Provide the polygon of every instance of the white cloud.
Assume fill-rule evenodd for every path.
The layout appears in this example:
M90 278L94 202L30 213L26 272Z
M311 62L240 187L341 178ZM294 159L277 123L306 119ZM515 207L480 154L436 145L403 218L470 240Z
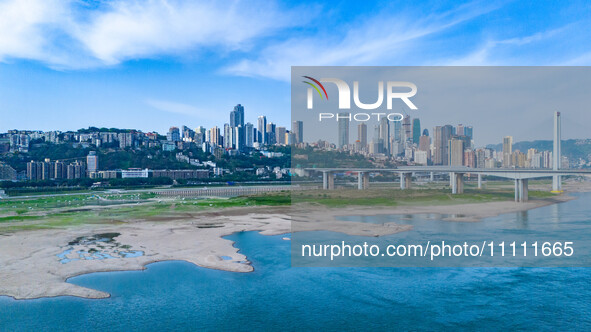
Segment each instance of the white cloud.
M284 28L305 23L299 10L282 10L273 1L211 1L201 2L185 0L116 0L99 4L99 8L90 8L84 2L71 0L0 0L0 61L6 61L12 58L22 58L40 61L54 67L72 69L117 64L129 59L149 58L165 55L187 54L198 50L202 47L215 47L220 51L247 50L256 38L263 38Z
M219 114L214 112L209 111L194 106L190 104L183 103L172 101L156 99L147 99L143 101L145 104L154 109L164 112L186 116L206 121L219 121Z
M53 41L48 38L58 30L62 29L69 23L63 18L68 17L68 7L69 1L51 0L14 0L8 1L0 2L0 60L8 58L20 58L36 60L45 60L49 62L53 62L57 61L57 55L51 54L50 50L54 48Z
M272 45L264 49L256 59L243 60L224 69L225 73L236 75L265 77L287 81L290 79L290 67L297 65L315 66L338 65L389 65L401 60L405 62L415 57L410 52L421 39L437 33L490 11L495 8L477 3L471 3L447 12L420 17L404 13L393 15L390 11L370 18L363 22L354 22L348 25L349 29L340 36L338 31L331 31L331 34L319 35L307 38L293 38L282 43ZM414 60L416 65L421 64Z

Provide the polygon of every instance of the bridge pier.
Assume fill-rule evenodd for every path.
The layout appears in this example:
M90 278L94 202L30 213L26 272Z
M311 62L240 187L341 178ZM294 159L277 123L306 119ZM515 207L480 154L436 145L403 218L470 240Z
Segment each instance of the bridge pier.
M450 175L450 179L452 190L452 194L460 194L464 193L464 173L459 173L451 172Z
M369 172L358 172L358 189L361 190L368 189L369 187Z
M528 179L516 179L515 182L515 201L518 202L527 202L529 198L528 195L529 190L528 187Z
M430 172L430 182L433 182L434 180L434 172Z
M400 186L401 190L410 189L412 176L412 173L408 173L404 172L405 173L400 172L402 173L399 173L400 177Z
M323 189L326 190L334 190L334 173L330 171L323 171Z
M482 174L479 173L478 176L478 189L482 189Z
M558 193L562 192L561 175L554 175L553 178L553 183L552 192L557 193Z

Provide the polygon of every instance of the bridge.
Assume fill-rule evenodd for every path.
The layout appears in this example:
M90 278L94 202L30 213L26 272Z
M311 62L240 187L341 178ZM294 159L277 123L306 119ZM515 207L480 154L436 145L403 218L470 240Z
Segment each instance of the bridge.
M369 189L369 174L387 172L400 174L400 189L408 189L411 185L413 173L430 173L432 181L434 172L449 173L452 194L460 194L464 192L464 174L478 174L478 188L482 190L482 176L493 176L515 180L515 202L528 202L528 183L529 179L549 177L553 179L552 192L562 192L561 176L578 175L591 175L591 170L578 170L560 169L561 153L561 112L554 112L554 135L552 169L497 168L472 168L461 166L404 166L388 169L348 168L305 168L306 172L323 172L323 189L328 190L334 189L334 177L336 173L345 172L353 172L358 174L358 189Z
M563 170L541 169L493 168L472 168L461 166L403 166L399 167L385 169L375 168L307 168L303 169L308 173L319 172L323 173L323 189L328 190L334 190L335 175L341 173L357 173L358 179L358 190L369 189L370 173L397 173L400 178L400 190L409 189L411 186L413 174L424 173L429 173L432 180L434 173L448 173L450 178L450 182L452 194L460 194L464 192L464 176L467 174L474 174L478 176L478 188L482 190L482 176L491 176L515 180L515 201L520 202L524 202L528 201L528 180L531 179L548 177L559 178L559 186L557 191L561 191L561 177L575 175L591 175L591 170Z

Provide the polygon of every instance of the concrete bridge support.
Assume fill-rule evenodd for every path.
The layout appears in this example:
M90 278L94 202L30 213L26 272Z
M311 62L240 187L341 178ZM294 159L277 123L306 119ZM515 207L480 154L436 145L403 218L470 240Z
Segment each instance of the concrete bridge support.
M360 190L364 190L369 188L369 172L358 172L358 189Z
M326 190L334 190L334 173L330 171L323 171L323 189Z
M518 202L527 202L528 200L528 191L529 193L528 184L528 179L516 179L515 182L515 201Z
M434 172L430 172L430 182L433 182L434 180Z
M453 172L451 173L450 174L450 178L452 189L452 194L460 194L464 193L464 173L457 173Z
M399 173L400 177L400 187L402 190L406 189L410 189L412 176L412 173L408 173L404 172L406 173Z
M478 174L478 189L482 189L482 174Z
M554 175L553 178L553 183L552 192L557 193L563 192L562 191L562 185L561 180L562 176L558 175Z

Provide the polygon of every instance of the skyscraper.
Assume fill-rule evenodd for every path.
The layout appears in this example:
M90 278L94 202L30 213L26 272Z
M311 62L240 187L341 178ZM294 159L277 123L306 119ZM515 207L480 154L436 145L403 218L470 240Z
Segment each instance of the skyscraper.
M513 137L511 136L505 136L503 140L503 167L510 167L512 164L512 147Z
M350 113L338 113L337 120L338 118L338 148L342 148L347 145L349 144L349 131Z
M362 149L367 147L367 125L363 122L358 125L358 140L360 143Z
M257 126L259 137L257 137L257 142L261 143L263 145L268 144L268 139L267 141L266 135L267 121L265 116L259 116L258 118L258 122Z
M167 135L167 140L172 142L176 142L180 141L180 132L178 127L170 127L168 132ZM120 140L121 142L121 139Z
M412 135L413 143L417 144L418 145L419 144L419 140L421 135L421 131L420 120L419 118L414 118L412 122Z
M276 143L281 145L285 145L286 143L286 128L284 127L276 127Z
M452 125L446 125L444 126L439 126L435 127L434 134L434 149L433 164L438 165L448 165L449 159L449 141L452 135L453 129Z
M254 143L254 127L252 123L249 122L245 124L245 141L246 147L253 147Z
M298 144L303 142L303 122L301 121L293 121L292 128L295 138L295 144Z
M206 141L206 131L205 127L201 126L200 126L195 129L194 141L195 140L196 145L201 145L202 143ZM217 130L219 136L219 128L215 127Z
M96 153L96 151L90 151L87 157L87 168L88 172L94 172L98 171L99 163L98 157Z
M230 149L233 148L233 135L234 137L233 131L229 124L227 123L225 124L224 125L224 131L223 144L224 148Z
M233 127L244 126L244 107L240 104L239 104L235 106L233 110L230 114L230 126Z
M464 140L453 137L449 142L449 147L450 151L449 156L449 163L447 163L451 166L463 166L464 164Z
M404 137L403 136L403 141L408 141L412 139L411 133L411 129L410 116L406 115L405 115L402 122L402 126Z
M266 143L268 145L272 145L276 143L276 126L274 123L270 122L266 124L266 133L265 131Z
M210 143L215 146L222 146L222 142L220 130L217 126L213 126L215 127L211 128L210 141L211 139Z
M379 123L380 131L379 138L382 143L383 141L383 153L388 154L390 153L389 139L390 135L390 130L389 132L390 126L389 121L386 117L382 117L380 120L380 125Z
M233 140L233 142L234 148L240 151L243 151L246 145L245 136L245 127L241 125L240 125L232 129L234 133Z
M394 130L394 140L399 142L402 141L402 122L400 121L395 121L393 122Z

